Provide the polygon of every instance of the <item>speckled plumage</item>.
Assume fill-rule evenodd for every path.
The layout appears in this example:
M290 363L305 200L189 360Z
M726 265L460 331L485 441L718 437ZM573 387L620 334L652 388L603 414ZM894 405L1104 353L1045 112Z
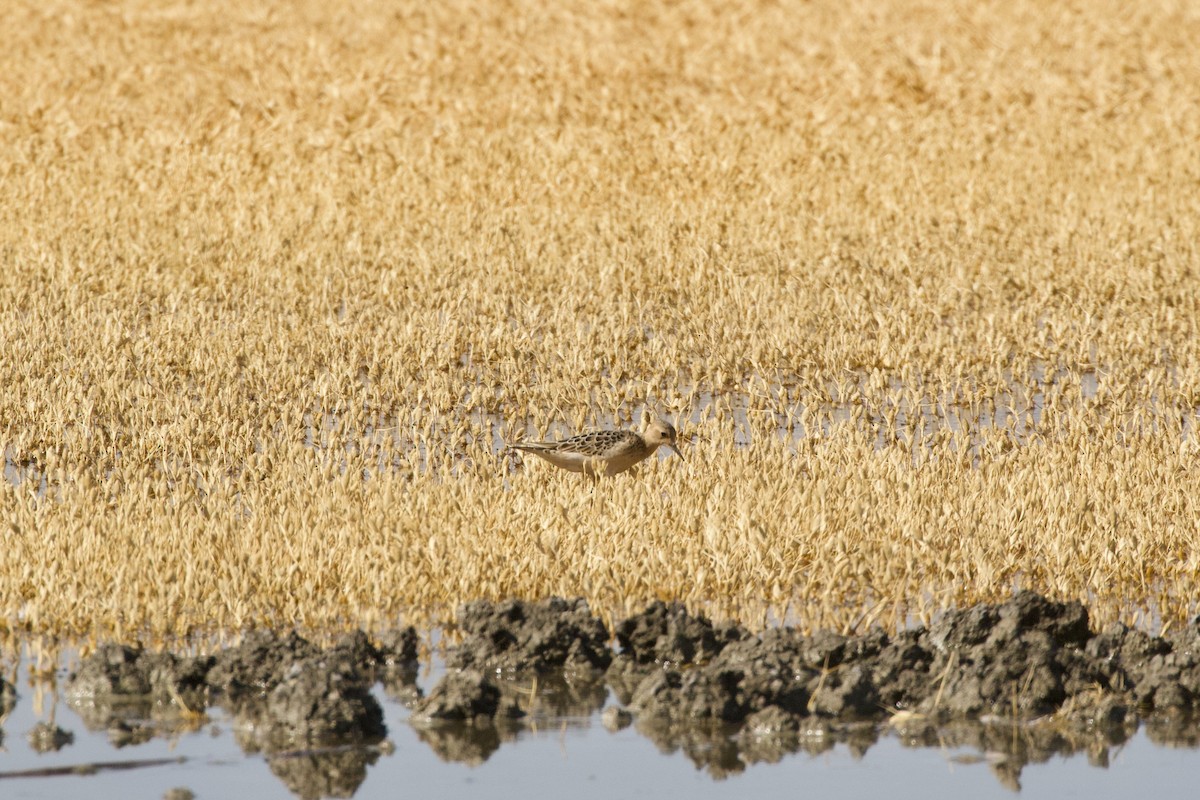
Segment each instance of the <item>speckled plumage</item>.
M655 452L659 446L665 445L682 457L676 445L676 431L669 423L660 419L651 423L643 434L626 430L589 431L558 442L512 443L510 447L534 454L561 468L594 477L600 475L612 476L626 471Z

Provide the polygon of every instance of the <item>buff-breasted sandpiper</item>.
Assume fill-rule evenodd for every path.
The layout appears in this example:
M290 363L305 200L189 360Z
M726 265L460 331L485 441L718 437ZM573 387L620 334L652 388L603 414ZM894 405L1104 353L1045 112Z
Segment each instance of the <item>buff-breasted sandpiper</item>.
M661 446L666 446L682 458L682 454L676 444L677 436L675 428L663 418L657 418L650 422L643 433L627 430L603 430L586 432L561 441L511 443L509 447L534 454L556 466L572 472L582 473L593 478L600 475L611 476L628 470L654 453Z

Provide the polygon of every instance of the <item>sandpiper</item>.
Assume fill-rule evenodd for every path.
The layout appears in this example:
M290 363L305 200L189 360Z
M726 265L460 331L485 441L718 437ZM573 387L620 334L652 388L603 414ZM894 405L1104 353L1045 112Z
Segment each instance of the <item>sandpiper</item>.
M643 433L626 430L589 431L558 442L527 442L509 444L512 448L532 453L565 470L581 473L594 478L600 475L611 476L626 471L654 453L659 446L666 446L682 458L682 454L676 444L677 435L674 427L660 416L650 422Z

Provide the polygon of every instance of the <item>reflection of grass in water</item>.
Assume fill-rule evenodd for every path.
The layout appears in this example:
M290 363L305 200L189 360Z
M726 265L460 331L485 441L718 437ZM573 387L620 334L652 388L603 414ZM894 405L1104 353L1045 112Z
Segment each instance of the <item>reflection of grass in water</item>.
M0 572L0 608L10 627L48 633L182 634L255 624L370 625L416 607L432 615L472 597L582 593L609 616L670 596L754 620L785 613L805 624L845 627L924 616L945 605L1004 596L1014 582L1062 597L1087 597L1101 621L1151 608L1169 625L1186 618L1197 570L1194 429L1200 382L1196 262L1196 20L1148 5L1022 10L952 2L768 9L697 3L619 14L584 3L537 10L520 3L335 14L323 5L245 11L214 0L167 15L142 7L20 11L23 36L0 54L8 101L0 175L0 416L6 556ZM716 401L685 429L688 462L663 462L589 493L575 481L496 456L497 437L628 419L649 398L683 421L709 395L747 397L744 409ZM923 422L952 415L963 409L966 432ZM997 414L1006 394L1030 403L1025 412ZM806 435L784 443L779 427Z

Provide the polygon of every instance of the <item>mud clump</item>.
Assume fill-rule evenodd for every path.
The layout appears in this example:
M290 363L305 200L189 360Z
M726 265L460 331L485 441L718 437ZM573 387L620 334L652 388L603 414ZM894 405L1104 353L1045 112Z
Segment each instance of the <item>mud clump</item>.
M282 634L266 631L251 632L240 644L211 656L185 657L121 645L105 645L84 660L68 679L65 696L91 729L107 730L113 743L120 745L146 740L156 728L142 722L149 718L156 727L170 728L193 723L211 703L224 704L235 714L247 747L272 752L298 745L337 745L380 741L385 734L382 709L370 692L375 670L416 662L416 633L411 629L394 634L377 646L362 632L349 633L326 651L293 632Z
M1086 653L1084 646L1090 636L1087 612L1080 603L1057 603L1030 592L1022 592L1000 606L980 606L964 611L950 612L931 627L925 641L935 656L928 670L942 677L937 693L898 699L907 705L915 704L926 713L942 712L951 716L977 716L984 714L1030 717L1055 712L1070 696L1096 684L1110 688L1110 670Z
M717 630L706 617L690 615L684 606L678 603L668 604L658 601L649 606L644 612L629 618L618 625L614 633L621 650L621 656L639 665L664 664L678 665L704 663L715 657L726 645L731 629Z
M239 725L250 732L244 745L272 753L294 746L376 743L386 735L382 709L370 691L377 669L387 662L387 652L379 648L361 631L351 632L325 651L293 632L282 635L264 631L251 634L239 645L219 654L207 680L217 698L237 714Z
M812 689L808 710L819 716L856 719L875 718L879 713L879 695L870 668L859 664L854 664L844 668L819 675L814 683L810 681Z
M156 664L162 657L142 652L141 648L118 645L103 645L91 656L83 661L78 671L71 673L68 677L66 692L68 698L92 698L106 696L142 696L150 694L150 682L149 675L152 663Z
M745 707L739 691L744 674L733 670L661 670L653 673L639 684L628 706L634 713L674 721L739 723L745 716Z
M280 683L287 672L295 662L315 657L321 653L320 649L293 631L282 636L272 631L254 631L246 636L240 644L217 654L214 665L206 677L209 687L229 701L236 702L250 696L261 696Z
M508 601L497 604L481 601L468 604L460 609L458 626L466 635L463 641L448 652L446 662L449 669L471 669L497 671L605 670L612 660L608 631L600 620L592 615L586 601L578 599L572 601L553 598L542 602Z
M1020 592L1007 602L948 612L929 628L919 628L890 636L878 630L850 637L827 631L808 635L782 627L754 635L736 625L717 626L677 604L657 603L618 624L613 631L619 649L604 678L619 700L647 727L663 734L664 741L689 740L682 727L752 726L755 731L771 726L803 738L799 731L885 721L889 714L903 712L934 721L987 716L1028 719L1056 713L1095 727L1121 727L1134 709L1189 713L1200 700L1200 623L1182 632L1174 642L1121 628L1096 635L1090 630L1087 611L1079 602L1058 603L1031 592ZM460 613L466 638L447 658L452 671L417 708L416 719L488 720L498 715L504 687L476 671L542 672L567 665L598 667L605 664L603 628L581 601L554 600L543 603L473 603ZM780 713L809 721L799 728L780 722Z
M406 668L417 664L419 657L419 634L413 626L387 632L382 635L375 650L379 660L379 666L386 668Z
M492 719L498 715L508 717L520 716L521 712L515 705L502 703L502 692L493 680L480 672L467 670L447 674L426 697L417 703L413 710L412 722L426 724L442 722L473 722Z
M917 699L926 697L939 688L930 674L930 668L935 658L934 652L929 648L924 628L912 631L906 631L887 639L886 643L873 660L872 674L881 707L894 710L904 710L912 708Z
M503 741L514 739L521 726L516 721L525 714L514 698L506 694L492 677L473 669L448 673L426 696L415 704L410 720L420 738L444 760L476 765L484 762L498 749Z
M1088 643L1088 652L1103 658L1109 663L1119 683L1129 686L1135 703L1140 708L1158 713L1188 715L1200 712L1200 641L1195 632L1198 620L1176 636L1168 639L1159 638L1119 625L1111 627Z
M783 627L758 634L719 630L675 607L657 604L616 628L623 650L609 673L609 681L645 733L666 749L701 750L697 730L711 740L702 764L716 775L736 771L727 744L734 740L744 762L771 761L798 749L817 750L836 740L851 741L891 718L916 743L954 720L1043 718L1078 734L1059 742L1038 742L1039 752L1069 751L1083 740L1091 753L1126 740L1137 727L1138 714L1189 720L1200 707L1200 620L1169 640L1119 626L1094 635L1082 604L1054 602L1031 592L1021 592L1005 603L948 612L933 625L889 636L879 630L851 638L824 631L808 637ZM1016 751L1007 763L1016 773L1031 757ZM1165 728L1178 737L1178 724Z
M771 707L791 714L841 717L853 719L877 717L880 693L867 660L884 650L888 639L878 632L864 637L849 638L827 632L809 638L790 628L769 629L759 636L724 637L722 650L706 665L677 669L669 665L646 676L628 700L632 710L682 722L689 719L717 719L730 723L741 723L748 717Z
M205 690L207 674L213 665L212 657L182 658L169 653L152 653L139 648L120 645L104 645L81 663L80 669L68 676L67 699L128 698L151 697L157 700L169 700L173 693L190 693Z
M447 651L447 673L424 697L417 685L418 635L413 628L393 631L376 640L354 631L324 650L295 633L253 632L240 644L212 656L189 658L116 645L99 648L68 680L68 700L92 711L88 725L105 725L114 741L143 741L165 715L199 711L212 701L228 706L240 721L235 733L246 748L304 758L314 745L371 744L385 736L382 713L369 688L376 682L412 709L410 720L420 738L444 759L479 764L528 725L542 719L583 718L602 710L605 727L617 731L631 724L666 752L680 751L715 776L726 776L797 751L821 753L840 743L864 753L886 729L913 747L956 741L1004 757L988 761L1002 782L1017 787L1022 766L1060 753L1085 752L1093 763L1102 763L1143 724L1153 741L1200 743L1200 618L1167 639L1117 624L1095 634L1084 607L1022 591L1003 603L949 611L932 624L891 635L877 629L855 636L778 627L755 634L735 624L716 625L678 604L655 603L608 630L582 600L479 602L463 606L458 615L461 640ZM315 753L311 762L279 761L280 769L299 775L327 764ZM344 762L365 766L371 748L350 748L360 754ZM122 722L118 710L131 708L131 724ZM620 704L604 708L610 690Z
M293 662L277 684L268 693L257 723L264 742L272 749L312 743L341 744L379 741L386 735L382 709L369 690L370 685L361 672L335 648L327 653Z
M153 653L138 647L111 644L102 646L69 675L65 690L65 700L81 717L90 730L101 730L126 717L150 717L162 720L178 717L182 711L204 708L208 701L207 675L213 664L212 657L179 657L170 653Z
M620 701L625 704L631 703L642 682L656 671L711 662L730 643L744 638L749 635L736 626L715 627L706 617L691 615L682 604L656 601L642 612L619 623L613 632L620 650L608 670L607 679ZM642 703L650 701L657 707L665 707L672 696L669 692L661 697L661 701L643 697ZM672 687L661 686L660 690L665 691ZM721 715L709 713L709 717Z
M554 598L539 602L513 600L495 604L480 600L460 607L457 627L464 635L462 641L447 652L446 664L449 671L427 696L413 704L412 723L425 728L461 724L470 727L461 731L471 742L464 744L464 756L474 758L500 742L500 732L485 730L495 720L512 720L522 716L533 697L529 691L522 694L511 681L488 676L506 675L543 677L543 699L570 708L591 696L597 709L603 705L604 687L592 677L600 674L613 661L608 632L602 621L592 615L586 601ZM428 733L439 740L439 747L449 746L453 733Z

